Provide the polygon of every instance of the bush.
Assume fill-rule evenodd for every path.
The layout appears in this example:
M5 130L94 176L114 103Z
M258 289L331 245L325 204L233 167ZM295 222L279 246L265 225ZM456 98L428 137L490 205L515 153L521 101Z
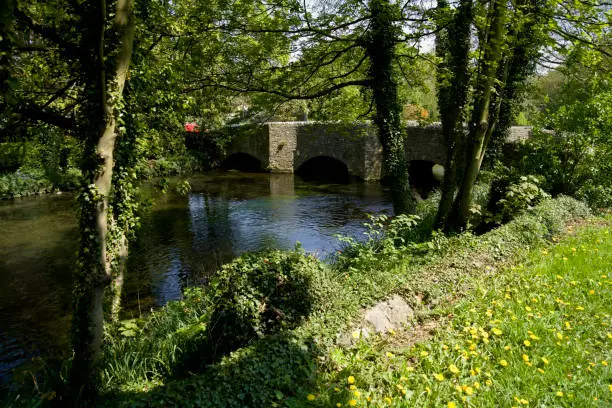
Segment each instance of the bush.
M494 180L491 185L491 191L489 195L488 213L485 219L496 224L507 222L526 210L531 208L536 204L549 197L549 194L539 187L540 181L537 177L529 175L527 176L519 176L516 180L510 173Z
M215 277L208 288L210 302L214 305L209 322L208 335L208 348L210 360L215 360L222 356L247 344L252 340L284 330L297 327L313 310L321 307L327 291L326 273L322 264L312 256L307 256L301 251L286 252L275 250L259 253L248 253L222 268Z
M609 145L609 141L603 141L586 134L578 132L559 132L555 135L535 128L533 137L518 148L520 160L512 164L515 174L534 174L543 180L541 187L554 196L564 194L587 200L593 208L601 206L605 207L610 206L612 199L612 152Z

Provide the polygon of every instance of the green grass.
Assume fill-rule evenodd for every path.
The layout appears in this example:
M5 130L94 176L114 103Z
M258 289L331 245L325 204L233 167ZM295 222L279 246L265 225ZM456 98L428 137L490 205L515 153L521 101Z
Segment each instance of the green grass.
M455 301L436 307L429 315L429 321L421 321L417 325L436 328L432 338L415 343L412 328L361 342L351 348L337 347L329 352L314 385L307 394L296 397L295 406L488 407L603 407L612 405L612 330L611 326L612 242L609 225L591 227L565 239L560 244L531 250L523 263L497 271L492 267L484 266L485 274L476 274L461 285L462 290L471 289L468 293L455 293ZM566 233L574 234L570 226Z

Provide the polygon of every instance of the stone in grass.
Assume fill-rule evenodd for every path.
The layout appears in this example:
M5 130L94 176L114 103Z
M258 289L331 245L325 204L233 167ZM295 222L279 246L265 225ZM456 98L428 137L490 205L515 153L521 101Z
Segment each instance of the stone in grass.
M382 334L387 333L391 330L397 330L408 324L414 314L413 310L403 298L397 295L395 295L388 300L380 302L374 306L362 312L362 319L358 326L352 330L347 334L340 334L338 340L338 344L346 346L353 344L361 337L366 338L372 333Z

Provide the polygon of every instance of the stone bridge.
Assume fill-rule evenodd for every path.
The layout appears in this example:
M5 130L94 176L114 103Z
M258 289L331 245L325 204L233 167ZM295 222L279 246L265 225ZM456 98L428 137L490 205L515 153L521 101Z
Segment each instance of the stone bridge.
M230 128L233 138L227 152L227 158L237 154L246 154L256 159L262 168L279 173L293 173L310 160L322 157L327 157L337 160L345 165L350 175L365 180L379 180L382 176L382 148L378 139L374 124L363 123L273 122L269 122L259 126ZM445 151L440 124L421 126L411 122L407 127L407 136L405 146L405 156L407 162L420 161L441 164L445 163ZM512 127L509 139L513 141L529 137L531 127Z

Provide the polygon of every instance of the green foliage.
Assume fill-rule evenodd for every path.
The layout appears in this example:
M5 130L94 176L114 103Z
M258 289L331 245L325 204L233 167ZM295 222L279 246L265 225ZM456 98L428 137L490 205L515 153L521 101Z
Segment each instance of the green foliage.
M0 175L0 199L5 198L13 198L25 196L33 194L39 194L53 191L53 185L49 182L41 171L36 171L24 172L18 171L12 174Z
M491 210L487 217L487 221L492 221L497 224L508 221L524 211L531 208L550 195L540 188L540 181L537 177L529 175L530 176L519 176L517 180L514 180L510 177L504 177L494 180L491 186L490 201L488 207Z
M288 252L276 250L247 254L224 266L212 280L205 292L200 288L187 288L183 300L169 303L161 309L142 319L132 320L108 327L104 360L103 383L121 387L138 388L146 384L156 384L164 378L182 373L186 370L200 370L207 364L262 337L292 329L303 323L313 311L320 311L331 290L329 273L319 261L299 250Z
M209 322L209 343L211 358L215 359L246 344L255 339L284 330L295 328L307 318L312 311L319 308L327 294L327 274L321 263L312 256L306 256L300 251L288 252L271 251L263 253L252 253L244 255L221 269L215 276L208 289L210 302L214 305Z

